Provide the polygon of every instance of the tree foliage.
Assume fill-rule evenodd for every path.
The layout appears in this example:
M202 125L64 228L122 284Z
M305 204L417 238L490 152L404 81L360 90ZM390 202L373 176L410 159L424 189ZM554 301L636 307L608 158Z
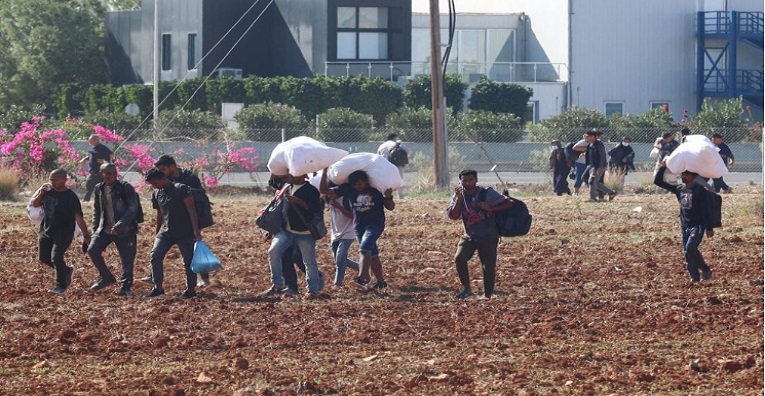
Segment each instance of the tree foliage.
M371 126L371 122L370 115L359 113L347 108L332 108L319 115L318 122L320 139L327 142L343 142L348 141L355 142L367 140Z
M0 2L0 106L17 105L28 106L38 103L51 104L51 94L59 84L66 82L93 83L105 82L107 78L104 57L104 6L101 0L29 0L17 1L5 0Z
M404 87L403 98L404 104L409 107L414 108L425 107L429 109L432 108L431 80L430 75L408 79ZM446 98L447 106L455 113L461 111L463 106L463 102L468 84L463 83L460 76L456 74L448 74L444 76L444 97Z
M517 83L505 83L492 81L483 76L473 88L470 100L469 109L479 111L486 111L496 113L508 113L513 114L517 117L521 117L521 121L529 121L522 118L525 116L529 100L533 94L532 89Z

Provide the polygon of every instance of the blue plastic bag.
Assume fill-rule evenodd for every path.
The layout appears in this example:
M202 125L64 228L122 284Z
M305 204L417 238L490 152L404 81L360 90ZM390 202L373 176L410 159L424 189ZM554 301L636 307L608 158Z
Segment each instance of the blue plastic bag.
M203 241L197 241L195 243L193 256L191 264L191 268L194 273L208 273L222 268L222 265L218 258L214 255Z

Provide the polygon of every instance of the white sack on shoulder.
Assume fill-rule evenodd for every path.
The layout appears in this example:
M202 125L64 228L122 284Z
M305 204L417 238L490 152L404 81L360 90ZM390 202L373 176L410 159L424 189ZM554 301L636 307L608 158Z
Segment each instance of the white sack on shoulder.
M688 135L685 140L666 160L667 167L670 172L674 174L679 174L687 170L698 174L703 177L710 178L718 178L723 176L728 173L728 169L719 154L719 150L706 136L700 135Z
M300 136L279 144L274 149L271 153L267 166L271 173L282 176L287 174L298 175L309 174L323 169L349 154L345 150L329 147L323 143L306 136Z
M383 157L374 153L353 153L336 162L328 170L328 179L339 185L348 182L348 176L353 172L359 170L365 171L368 175L371 186L383 193L388 189L396 190L403 186L403 181L399 173L398 168Z
M26 211L28 216L31 221L35 225L39 226L43 220L45 215L43 206L35 207L32 205L32 201L27 203Z

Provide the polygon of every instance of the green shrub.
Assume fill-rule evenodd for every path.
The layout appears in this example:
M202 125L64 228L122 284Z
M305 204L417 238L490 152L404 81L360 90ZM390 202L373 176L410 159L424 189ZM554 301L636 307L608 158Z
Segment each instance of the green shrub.
M208 112L196 110L185 110L177 109L161 111L157 120L155 126L160 132L160 137L168 139L174 138L194 136L195 138L201 135L206 138L215 139L225 126L220 116Z
M217 113L221 113L221 103L244 103L246 98L245 86L243 80L237 79L233 77L220 77L218 78L212 78L208 80L205 87L206 93L208 110Z
M359 113L372 115L376 122L382 124L388 115L400 108L402 103L402 90L388 81L377 78L372 79L362 76L349 77L351 78L341 77L342 78L331 77L337 83L329 86L337 89L337 93L325 90L329 97L338 96L339 107L345 107ZM316 77L321 80L322 77Z
M390 132L394 132L398 134L401 140L413 142L431 142L433 137L432 114L432 110L426 107L422 107L414 109L409 107L404 107L389 115L387 119L385 128L386 132L380 136L383 137ZM447 108L446 114L449 133L449 140L455 140L454 136L454 132L456 128L455 119L452 115L452 108Z
M483 76L473 88L470 99L469 110L486 111L496 113L509 113L521 118L521 122L528 121L522 119L526 113L528 101L534 93L532 89L517 83L505 83L492 81Z
M51 99L53 107L55 108L60 117L83 115L86 107L85 88L79 83L66 83L58 86L54 91Z
M283 101L281 93L279 81L273 78L269 78L253 76L249 76L249 77L242 79L245 93L245 98L244 103L247 105L272 102L279 103Z
M746 124L743 118L744 113L743 98L739 97L737 98L725 99L705 98L702 105L702 109L695 118L692 129L696 133L710 136L715 133L722 133L727 143L736 142L743 140L749 140L751 129L746 128Z
M619 136L630 136L633 142L649 143L653 143L656 136L661 135L662 131L667 131L671 129L679 129L674 124L673 118L671 114L660 107L656 107L643 114L628 114L623 116L619 114L610 116L608 120L612 130ZM639 131L646 131L643 133L635 133Z
M300 135L308 125L299 109L285 104L270 102L266 104L255 104L244 107L240 112L235 115L235 119L238 123L242 134L252 141L281 141L281 128L287 129L288 138Z
M185 80L178 83L176 91L178 101L175 108L183 107L184 110L194 110L207 111L212 110L207 103L207 95L204 83L204 77L198 77Z
M352 142L367 141L372 124L372 120L370 116L366 114L362 114L346 108L332 108L319 115L318 120L319 133L318 139L328 142Z
M20 128L22 123L31 121L33 117L42 115L45 109L43 105L35 105L28 107L14 105L10 105L4 112L0 113L0 129L9 133L16 133Z
M137 105L139 109L138 117L143 119L153 112L153 87L148 85L137 84L135 85L131 85L120 87L125 97L125 100L128 104L133 103Z
M403 101L405 106L413 108L425 107L429 109L432 108L431 87L431 79L429 75L407 80L403 93ZM459 75L455 74L447 74L444 78L444 95L446 99L447 105L455 113L462 111L463 102L468 84L463 83Z
M5 168L0 168L0 201L13 201L16 199L16 195L19 184L19 176L17 172L13 170Z
M516 142L522 139L524 134L524 130L521 123L521 119L513 114L507 113L495 113L484 111L469 110L457 116L457 124L456 128L451 135L455 139L468 140L476 142Z
M529 128L529 140L533 142L548 142L556 139L565 142L572 142L579 141L582 137L583 133L594 128L607 130L610 124L606 116L601 111L577 107L573 107L560 114L549 118Z
M326 97L324 91L312 78L276 77L279 82L280 90L283 99L283 103L297 108L307 120L313 119L315 115L320 114L332 107L332 102Z
M94 113L88 113L80 119L85 122L96 125L100 125L121 135L126 136L140 125L143 119L138 116L132 116L123 111L98 111ZM151 127L151 123L147 121L140 127L147 129ZM92 134L92 128L90 132Z

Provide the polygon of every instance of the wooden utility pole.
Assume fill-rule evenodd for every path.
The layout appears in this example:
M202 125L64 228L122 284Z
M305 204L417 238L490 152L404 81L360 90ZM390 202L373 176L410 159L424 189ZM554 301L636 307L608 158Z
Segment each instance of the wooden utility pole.
M159 92L160 70L160 55L159 32L159 18L158 14L159 10L159 0L154 0L153 31L153 111L153 124L156 129L159 125L157 123L159 107Z
M431 69L432 103L433 144L434 160L434 166L436 187L449 187L449 177L447 163L447 143L445 123L444 94L443 90L444 86L441 65L440 15L438 0L430 0L430 16L431 24L430 28L431 44Z

